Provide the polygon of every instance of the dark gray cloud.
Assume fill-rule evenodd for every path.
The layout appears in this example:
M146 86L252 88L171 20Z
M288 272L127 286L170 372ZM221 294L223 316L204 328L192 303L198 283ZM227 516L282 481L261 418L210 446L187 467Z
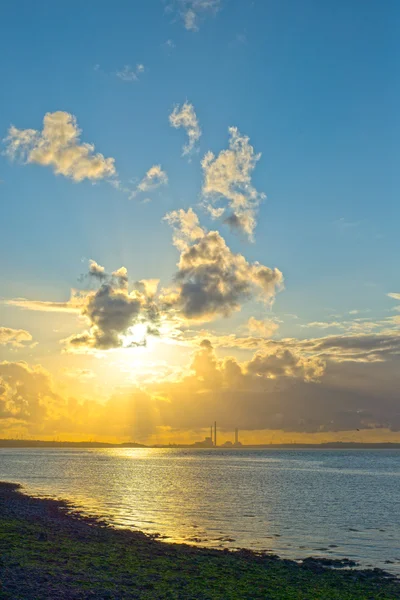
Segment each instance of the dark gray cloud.
M167 215L167 220L175 227L174 242L181 252L177 272L175 276L176 287L164 293L162 300L165 306L178 309L185 318L207 321L219 316L228 316L241 308L241 304L253 297L271 303L276 293L283 285L283 274L277 269L271 269L258 263L248 263L242 255L233 253L217 231L206 232L200 228L197 217L193 212L178 211Z
M103 267L99 265L94 261L90 261L89 270L89 276L93 277L99 281L100 285L97 290L87 292L81 313L89 323L89 329L85 332L74 335L65 340L66 346L68 350L90 349L107 350L112 348L137 346L145 344L145 340L132 340L126 339L132 327L137 323L148 322L151 327L149 331L153 333L158 322L158 310L151 297L147 294L145 283L139 282L135 285L133 290L129 292L129 286L127 269L123 267L108 275ZM139 284L141 291L137 290Z
M105 280L107 276L105 272L105 268L97 263L96 261L90 259L89 264L89 269L88 274L91 278L92 277L101 281Z
M400 354L400 332L397 328L377 333L357 334L350 334L335 335L307 340L283 340L283 342L291 346L296 346L304 351L326 357L336 361L377 362L383 361Z
M49 373L39 366L33 367L23 363L0 363L0 425L4 430L9 422L25 423L28 432L80 432L87 435L101 435L134 436L142 440L164 427L186 431L206 427L216 418L221 428L228 430L238 427L244 430L282 430L287 432L312 433L379 429L400 431L400 407L398 396L400 385L399 357L394 355L382 362L340 362L309 355L298 349L276 345L255 353L248 361L240 362L235 357L217 358L210 340L202 340L194 352L183 376L174 382L169 378L156 382L148 382L142 390L135 388L114 394L105 403L86 399L80 400L63 397L56 393Z
M298 351L276 347L267 352L258 352L247 363L239 363L234 357L218 361L210 341L201 343L199 350L195 352L191 365L191 374L178 383L160 384L156 387L157 394L164 395L170 400L161 406L164 421L180 428L206 427L215 417L228 431L238 426L247 430L276 429L306 433L350 431L365 429L383 428L400 431L400 407L398 399L398 391L400 383L399 365L390 363L326 363L317 357L310 358Z

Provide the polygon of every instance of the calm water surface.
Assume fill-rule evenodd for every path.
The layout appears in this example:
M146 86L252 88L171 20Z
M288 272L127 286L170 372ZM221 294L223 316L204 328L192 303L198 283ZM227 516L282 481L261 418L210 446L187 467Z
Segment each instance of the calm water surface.
M0 480L20 482L28 492L69 500L89 514L100 515L112 524L160 534L167 540L181 541L206 546L271 550L285 557L300 558L311 555L354 558L364 565L378 566L400 574L400 450L338 450L300 450L107 449L0 449Z

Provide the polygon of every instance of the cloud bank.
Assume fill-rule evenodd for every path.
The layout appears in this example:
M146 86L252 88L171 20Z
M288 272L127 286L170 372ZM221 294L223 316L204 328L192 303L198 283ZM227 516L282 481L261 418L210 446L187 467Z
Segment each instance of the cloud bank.
M18 423L30 434L79 433L86 436L116 435L120 437L144 441L164 428L169 428L171 432L200 430L216 419L221 428L232 431L235 426L247 431L274 430L312 434L314 433L382 429L396 432L400 430L400 416L398 405L399 370L393 356L372 364L347 362L343 363L311 355L303 349L282 343L269 343L268 347L258 351L248 360L240 362L234 357L218 358L210 341L204 338L195 349L182 377L174 380L164 379L149 383L140 388L135 386L112 394L106 402L68 397L58 391L50 374L40 366L31 366L25 363L0 362L0 425L4 433Z

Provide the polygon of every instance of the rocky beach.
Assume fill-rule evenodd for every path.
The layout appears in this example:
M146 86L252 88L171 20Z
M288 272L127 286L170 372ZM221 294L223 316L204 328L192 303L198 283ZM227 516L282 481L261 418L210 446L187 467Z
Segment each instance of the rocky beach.
M210 600L214 599L323 600L394 600L400 597L400 583L397 578L379 569L359 570L352 561L309 558L299 562L284 560L273 554L260 554L245 550L237 551L202 549L182 544L165 543L152 536L129 530L112 528L100 520L81 515L64 501L31 497L23 493L18 484L0 483L0 599L11 600L155 599L187 599Z

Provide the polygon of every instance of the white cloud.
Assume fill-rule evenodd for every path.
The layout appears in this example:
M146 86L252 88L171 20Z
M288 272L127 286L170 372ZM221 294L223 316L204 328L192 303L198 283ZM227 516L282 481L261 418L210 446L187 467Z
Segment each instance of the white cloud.
M322 329L337 328L345 328L345 324L337 321L327 322L313 321L315 322L310 322L306 324L302 324L301 327L304 328L318 328Z
M164 49L168 50L172 50L175 49L176 45L174 41L172 39L168 39L163 45Z
M9 127L8 136L4 140L7 145L6 153L11 159L19 158L26 162L52 167L55 173L63 175L79 182L85 179L96 180L107 178L115 175L116 171L113 158L106 158L100 153L95 154L94 144L80 143L80 137L81 131L78 127L76 117L69 113L62 111L47 113L43 120L43 127L41 131L30 129L20 130L13 126Z
M122 70L116 72L116 76L120 79L125 82L133 82L138 81L139 75L143 73L145 69L144 65L139 63L134 68L129 65L125 65Z
M90 276L98 279L101 281L106 278L105 268L97 263L97 262L91 259L89 261L89 274Z
M253 148L249 142L249 137L241 135L237 128L229 127L230 136L229 149L222 150L217 157L210 151L203 157L202 164L204 179L202 191L204 199L204 204L214 218L220 217L225 213L226 207L215 207L216 203L226 199L231 212L225 220L228 225L245 233L252 240L256 221L256 214L259 203L265 198L264 194L257 191L252 184L251 175L261 155L255 153Z
M162 170L161 165L153 165L147 172L136 188L132 193L130 197L132 198L140 193L144 193L155 190L161 186L168 184L168 177L166 172Z
M387 296L395 300L400 300L400 293L388 293ZM400 311L400 305L396 306L391 310L397 311Z
M173 243L180 251L184 250L188 247L188 243L193 242L205 236L205 232L200 225L198 217L191 207L187 211L180 209L167 214L164 218L173 228Z
M170 10L176 9L183 22L186 29L190 31L197 31L199 27L199 23L203 17L204 17L208 14L215 14L219 9L221 5L221 0L175 0L172 5L169 6Z
M175 128L183 127L188 135L188 143L183 146L183 155L190 154L194 149L201 135L201 131L194 107L191 103L185 102L182 106L176 105L169 117L170 124Z

